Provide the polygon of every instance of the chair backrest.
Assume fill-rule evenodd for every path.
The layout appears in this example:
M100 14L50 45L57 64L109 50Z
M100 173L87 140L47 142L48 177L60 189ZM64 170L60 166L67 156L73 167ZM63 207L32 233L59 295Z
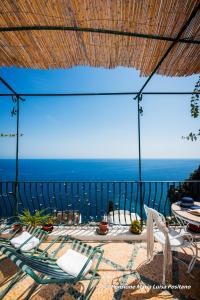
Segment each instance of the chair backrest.
M35 227L34 227L31 225L29 225L26 230L28 232L32 235L41 240L43 240L48 236L48 232L45 231L39 228Z
M95 259L96 253L98 257L95 268L96 272L103 255L103 251L97 247L93 247L89 245L85 244L80 241L71 238L73 242L72 243L72 248L78 248L77 251L83 253L88 256L88 259L80 272L77 277L75 277L65 272L61 269L58 266L55 262L43 256L28 256L21 253L11 248L4 245L0 245L0 251L5 255L18 266L21 270L29 275L38 283L44 283L40 276L38 276L36 272L39 272L45 275L49 276L49 278L45 280L47 284L47 281L51 282L53 280L58 282L64 280L72 280L75 282L81 280L85 269L88 264L90 259L92 260Z
M154 226L155 226L160 229L163 233L166 232L167 227L166 226L166 221L164 216L160 213L154 209L149 207L148 206L144 204L144 209L147 216L147 218L150 211L152 215L153 221Z
M158 220L156 219L161 219L162 221L162 222L166 223L164 215L161 214L161 213L154 209L149 207L145 204L144 203L144 208L146 215L147 216L148 216L148 212L151 211L153 215L154 221Z
M6 247L5 245L0 245L0 251L5 255L13 262L24 272L26 273L34 279L39 284L43 282L42 277L36 273L38 272L44 275L49 276L49 281L53 280L58 282L59 284L59 281L73 279L73 276L69 275L59 268L55 262L48 261L44 257L40 257L28 256L14 250L14 249Z
M31 226L33 225L28 225L30 226L27 226L26 230L31 236L39 239L39 243L31 250L27 251L30 253L34 254L38 249L43 241L47 238L48 234L49 233L39 228L35 227ZM22 244L20 246L18 249L19 250L21 250L24 245L29 241L30 241L31 237Z

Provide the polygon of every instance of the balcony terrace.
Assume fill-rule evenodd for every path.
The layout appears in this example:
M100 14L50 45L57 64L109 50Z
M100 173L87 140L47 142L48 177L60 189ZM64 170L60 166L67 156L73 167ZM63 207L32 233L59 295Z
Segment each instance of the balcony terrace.
M69 235L84 241L89 245L98 247L104 250L104 255L97 272L101 275L101 279L92 296L93 300L102 298L107 299L145 299L198 299L199 292L200 260L199 256L191 274L186 273L187 267L181 263L173 262L173 268L172 277L169 283L174 286L163 287L162 282L162 275L163 259L162 255L155 255L150 263L147 259L147 251L145 217L143 210L141 219L140 210L144 203L162 212L168 220L172 219L170 196L169 190L177 190L184 182L62 182L19 182L16 191L14 182L1 182L0 188L1 218L8 218L17 211L19 215L25 208L33 212L42 209L46 209L60 217L60 224L56 225L46 241L42 243L41 248L45 249L50 243L60 235L64 236ZM10 299L76 299L81 295L86 287L85 282L80 282L74 287L70 287L66 284L60 287L56 285L43 286L33 291L33 280L26 276L5 296L5 300ZM18 269L11 261L2 255L1 260L0 276L1 284L0 291L4 289ZM109 233L105 236L98 235L96 232L99 222L106 213L111 218ZM130 233L129 226L136 216L144 225L142 235L137 235ZM181 250L173 254L188 264L191 258L191 252L187 250ZM200 182L190 181L186 184L197 198L200 190ZM156 242L154 251L162 253L162 246ZM142 184L142 204L140 201L139 188ZM78 223L75 217L78 211Z
M155 74L170 76L189 76L200 72L199 48L199 17L200 5L198 0L186 1L167 0L163 1L127 1L98 0L90 1L81 0L67 1L21 1L5 0L0 2L0 67L19 67L40 69L59 68L69 68L80 65L111 68L119 66L136 68L141 76L149 76L137 92L64 93L19 93L0 75L1 82L10 93L0 93L0 97L11 97L13 103L12 116L16 116L16 134L1 134L5 136L16 137L16 164L14 181L0 181L0 215L1 221L0 252L0 299L11 300L90 299L94 300L169 299L198 300L200 293L199 281L200 275L200 260L199 253L192 272L188 274L185 264L177 263L177 259L182 259L187 265L191 259L191 251L181 249L173 253L175 258L167 285L162 285L163 277L163 263L171 250L157 242L154 245L154 250L167 256L155 255L151 261L147 261L148 246L148 228L144 208L144 204L162 213L167 221L165 243L169 239L167 226L173 223L180 230L180 225L172 213L171 204L181 198L180 188L196 201L200 201L200 181L142 181L140 117L144 111L141 104L144 95L181 95L186 94L192 95L191 106L191 115L195 118L199 116L199 80L194 90L187 92L145 92L144 89ZM133 95L137 109L138 141L139 181L77 182L70 181L58 182L20 182L19 170L20 139L23 135L20 131L20 110L25 97L47 97L106 96ZM69 286L64 280L74 280L55 263L56 247L61 246L61 256L70 244L63 242L68 235L72 237L75 246L89 257L87 261L91 262L91 253L100 253L104 250L103 256L96 256L100 263L94 271L94 266L90 264L90 273L101 279L91 295L84 299L83 294L87 286L81 279L75 286ZM4 228L27 209L33 214L44 209L57 218L57 223L47 239L41 241L40 248L31 255L19 247L11 248L11 234L23 230L30 235L38 240L46 234L37 227L19 227L16 231L12 224L8 230ZM109 231L107 235L99 235L96 231L101 220L106 216L109 221ZM137 219L143 228L142 234L137 235L130 232L130 224ZM199 249L199 234L193 234L190 245L194 249ZM16 279L7 294L2 293L17 275ZM196 139L196 134L190 133L189 138ZM47 284L48 275L54 284ZM83 245L82 241L76 241L73 237L87 242ZM55 280L60 278L59 285L55 284ZM46 282L38 287L35 283ZM75 258L72 264L76 265ZM76 278L80 279L79 272Z

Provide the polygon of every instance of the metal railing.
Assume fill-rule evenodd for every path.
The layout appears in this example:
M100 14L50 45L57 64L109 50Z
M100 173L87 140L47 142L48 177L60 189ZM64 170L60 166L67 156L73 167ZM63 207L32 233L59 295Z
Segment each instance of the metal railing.
M0 217L4 218L17 214L21 214L23 210L28 209L32 212L43 209L47 209L51 213L62 213L71 212L74 216L78 211L81 216L81 223L97 222L101 220L104 215L110 213L113 218L113 223L129 223L133 220L134 216L139 217L143 220L145 216L143 209L144 203L160 212L166 216L171 216L171 201L179 200L182 192L180 190L186 189L188 193L194 197L196 201L200 201L200 181L144 181L140 182L132 181L113 181L101 182L97 181L79 182L70 181L62 182L18 182L18 183L6 181L0 183ZM113 213L118 211L119 214Z

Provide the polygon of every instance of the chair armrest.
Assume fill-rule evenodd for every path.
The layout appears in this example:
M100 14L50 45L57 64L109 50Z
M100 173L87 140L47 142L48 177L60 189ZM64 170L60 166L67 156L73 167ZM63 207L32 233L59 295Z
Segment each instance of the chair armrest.
M176 239L182 237L184 238L185 236L187 238L188 237L189 242L192 243L193 243L193 238L191 234L186 232L179 234L169 239L173 239L171 240Z
M78 281L81 277L89 262L89 261L93 259L96 254L96 253L100 253L100 255L99 255L97 263L95 268L95 272L96 272L99 264L102 258L103 254L104 251L97 248L95 249L94 249L90 255L89 255L87 260L77 276Z

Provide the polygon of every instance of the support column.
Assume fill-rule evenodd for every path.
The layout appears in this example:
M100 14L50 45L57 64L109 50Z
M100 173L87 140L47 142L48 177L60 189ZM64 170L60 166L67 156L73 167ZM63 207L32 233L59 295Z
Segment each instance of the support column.
M18 95L14 95L13 94L12 99L15 104L15 105L12 110L11 115L12 113L12 116L16 115L16 144L15 163L15 176L14 189L15 205L13 213L14 215L18 215L18 190L19 186L18 182L19 168L19 139L20 135L19 131L20 119L20 100L22 101L26 101Z
M141 157L141 124L140 115L142 115L143 111L141 105L140 107L140 103L142 100L142 94L138 94L135 99L137 100L137 110L138 128L138 161L139 165L138 172L139 186L140 204L140 208L141 226L143 222L143 199L142 182L142 174Z
M18 172L19 166L18 168L19 152L19 124L20 110L19 112L20 108L20 100L18 96L16 98L16 103L17 107L16 112L16 161L15 178L15 182L17 187L18 181L18 176L19 170Z

